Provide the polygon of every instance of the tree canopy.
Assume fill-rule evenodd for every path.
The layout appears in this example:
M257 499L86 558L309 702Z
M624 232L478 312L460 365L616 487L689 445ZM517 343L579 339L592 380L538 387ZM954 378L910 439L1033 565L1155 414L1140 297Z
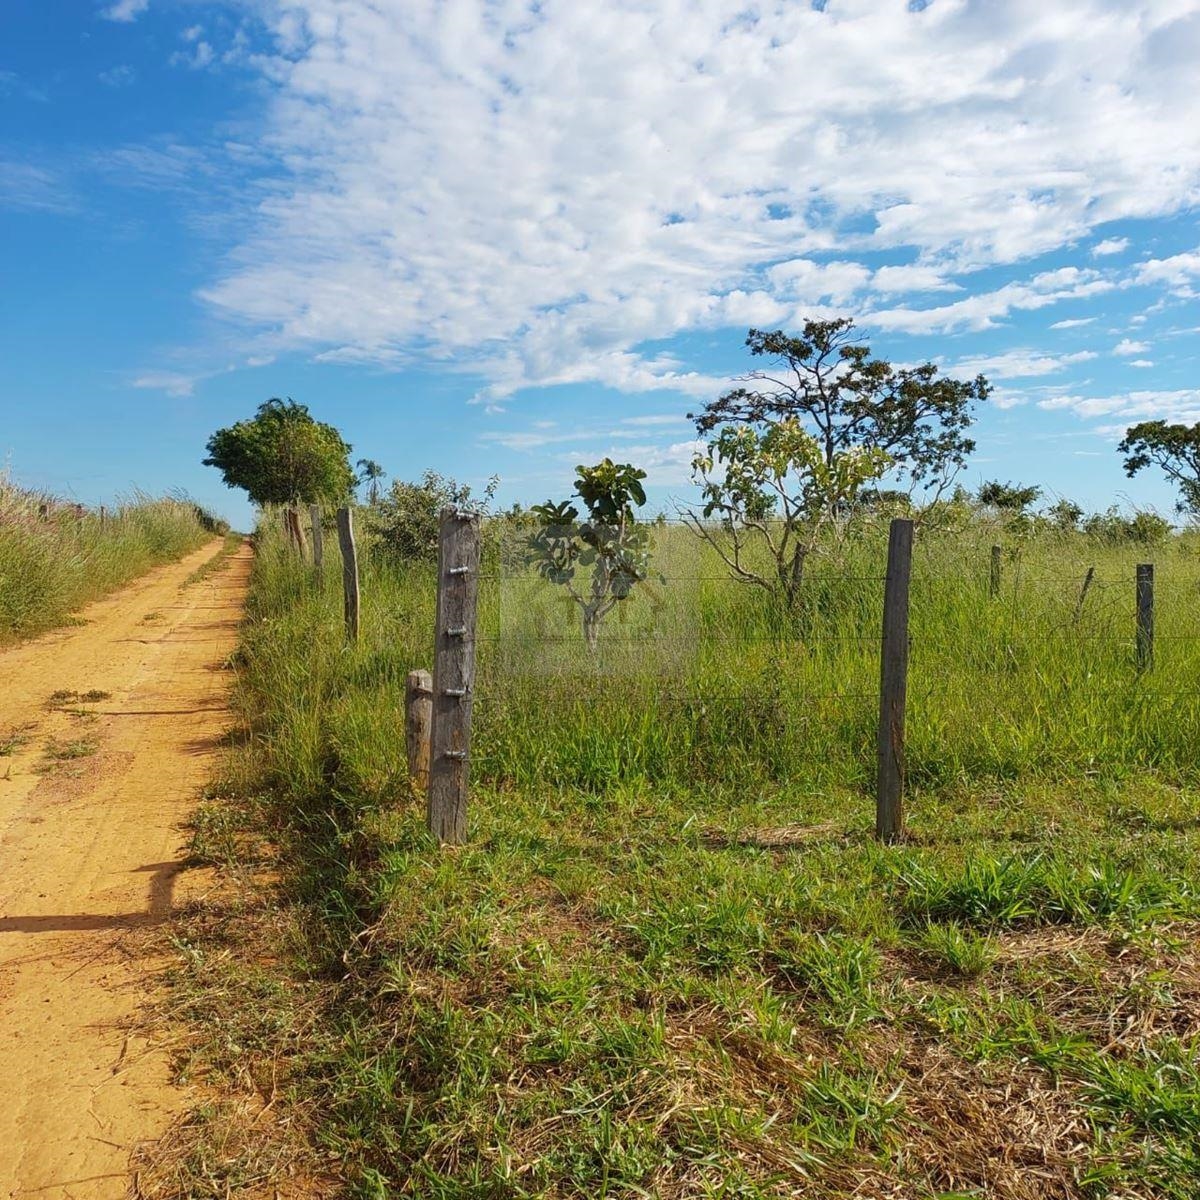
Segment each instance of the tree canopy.
M360 458L356 464L361 471L357 479L357 484L368 483L368 498L371 506L377 505L379 498L379 481L385 477L386 473L380 464L374 460L367 458Z
M1128 428L1117 449L1125 456L1124 467L1127 475L1131 478L1147 467L1155 464L1180 490L1181 498L1177 506L1178 511L1200 515L1200 425L1169 424L1162 419L1137 424Z
M982 484L978 493L979 502L989 507L1021 513L1038 499L1043 491L1039 486L1025 486L997 480L991 480Z
M584 504L587 519L580 523L580 510L570 499L559 502L549 500L531 510L540 524L528 541L531 560L543 578L564 587L582 611L584 637L590 650L597 649L600 626L606 615L631 596L636 586L648 577L650 550L647 528L637 521L635 509L647 503L643 483L647 473L627 463L615 463L607 457L594 466L579 465L576 469L576 495ZM586 583L576 580L579 567L592 569Z
M975 444L965 433L973 421L972 403L985 400L991 389L982 374L969 382L940 376L934 363L898 368L872 355L868 346L857 342L854 322L844 318L826 321L806 320L800 335L750 329L746 342L752 356L774 361L771 370L753 370L744 380L757 386L739 386L708 404L700 414L690 414L702 437L727 423L762 427L795 418L813 434L827 467L833 469L838 453L851 449L877 450L887 454L894 472L918 483L944 479L962 466Z
M793 606L799 596L805 562L823 530L849 510L865 484L880 479L892 463L887 453L879 448L854 446L835 449L828 461L817 441L794 416L763 423L761 427L727 424L693 460L693 478L702 490L704 504L699 514L690 511L685 517L692 529L715 549L735 579L763 587ZM763 559L749 550L756 543L768 553L772 569L767 572L750 565Z
M350 495L356 481L348 459L351 449L334 426L314 420L306 406L293 401L274 398L260 405L254 417L216 431L207 442L208 457L202 463L219 469L227 486L244 489L256 504L343 503Z

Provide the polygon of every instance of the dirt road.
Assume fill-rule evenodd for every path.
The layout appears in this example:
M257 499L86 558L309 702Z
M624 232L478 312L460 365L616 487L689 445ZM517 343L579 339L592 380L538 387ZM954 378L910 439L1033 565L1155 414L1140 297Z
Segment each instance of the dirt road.
M0 653L0 1197L108 1199L130 1194L130 1155L138 1142L158 1136L187 1097L168 1085L166 1057L136 1035L132 1018L154 986L155 969L141 931L169 913L187 834L179 827L193 808L228 724L226 658L234 648L251 555L246 546L206 577L182 587L185 579L220 550L215 542L181 562L164 567L82 613L85 623Z

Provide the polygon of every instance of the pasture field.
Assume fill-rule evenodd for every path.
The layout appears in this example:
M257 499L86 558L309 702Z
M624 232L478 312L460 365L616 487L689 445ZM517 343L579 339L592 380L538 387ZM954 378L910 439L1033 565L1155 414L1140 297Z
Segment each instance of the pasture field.
M606 622L597 656L585 651L575 615L550 584L530 579L501 532L485 544L469 845L443 850L431 843L407 777L402 729L405 673L431 662L435 572L366 556L361 642L344 646L336 552L320 578L262 531L238 668L243 737L196 821L194 855L223 869L228 898L180 925L172 1007L191 1028L180 1068L268 1100L273 1122L210 1108L196 1115L142 1179L145 1195L224 1195L291 1171L324 1195L439 1197L1194 1197L1200 1190L1200 821L1198 807L1200 549L1191 534L1151 547L1061 533L973 527L919 537L913 567L906 841L886 848L871 837L885 522L810 560L801 607L785 617L678 526L655 531L657 579ZM1156 564L1155 661L1145 672L1134 666L1134 565ZM989 595L989 546L1005 547L999 593Z
M98 510L83 510L47 495L19 488L0 474L0 645L59 626L79 607L112 591L155 566L176 560L227 530L227 526L188 501L171 497L154 498L138 494L123 500L102 518Z

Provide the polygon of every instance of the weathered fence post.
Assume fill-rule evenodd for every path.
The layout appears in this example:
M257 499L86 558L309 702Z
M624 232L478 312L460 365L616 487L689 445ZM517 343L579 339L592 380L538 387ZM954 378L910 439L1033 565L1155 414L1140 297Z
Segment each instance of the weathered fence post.
M101 528L105 527L107 519L106 508L104 505L100 505L99 510L99 520Z
M347 641L354 642L358 641L360 598L358 566L351 511L347 506L337 509L337 527L343 567L344 615Z
M1143 563L1136 566L1136 603L1137 613L1136 658L1137 670L1142 671L1153 666L1154 616L1154 564Z
M1002 547L994 544L991 548L989 587L989 597L994 598L999 595L1001 584L1002 556Z
M908 626L913 520L895 518L890 526L883 620L878 755L876 834L880 841L895 842L903 833L904 746L909 643Z
M425 670L414 670L408 673L406 684L406 738L408 773L418 794L426 794L429 784L430 750L431 728L433 716L433 682L431 673Z
M40 521L47 521L49 518L49 505L46 503L40 503L38 507L38 516Z
M466 840L471 717L475 668L475 634L480 562L480 520L479 515L449 507L442 509L440 526L431 741L427 814L428 827L441 843L460 843Z
M313 552L313 562L315 567L319 572L323 563L323 535L321 507L317 504L311 504L310 509L310 517Z
M288 533L289 540L299 556L303 559L306 555L307 546L298 508L294 505L289 505L285 510L285 527Z
M1079 596L1076 603L1073 616L1073 622L1078 623L1081 617L1086 597L1093 582L1095 573L1095 566L1089 566L1085 575Z

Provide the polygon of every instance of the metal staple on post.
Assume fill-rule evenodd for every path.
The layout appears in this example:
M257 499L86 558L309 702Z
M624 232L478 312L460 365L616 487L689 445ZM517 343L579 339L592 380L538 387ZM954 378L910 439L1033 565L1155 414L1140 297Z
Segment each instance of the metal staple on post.
M441 843L454 844L466 841L471 720L475 667L475 629L478 597L480 550L480 517L476 514L449 507L442 510L440 524L432 722L427 809L428 828Z
M347 506L337 510L337 528L343 564L344 616L347 640L353 643L357 641L359 634L359 613L360 605L359 576L351 510Z
M881 666L880 708L877 740L878 758L876 836L883 842L896 842L903 834L904 749L909 646L908 625L913 521L906 519L894 519L890 527L884 602Z
M1150 669L1153 665L1154 621L1154 565L1147 563L1143 563L1136 566L1136 664L1139 672Z

